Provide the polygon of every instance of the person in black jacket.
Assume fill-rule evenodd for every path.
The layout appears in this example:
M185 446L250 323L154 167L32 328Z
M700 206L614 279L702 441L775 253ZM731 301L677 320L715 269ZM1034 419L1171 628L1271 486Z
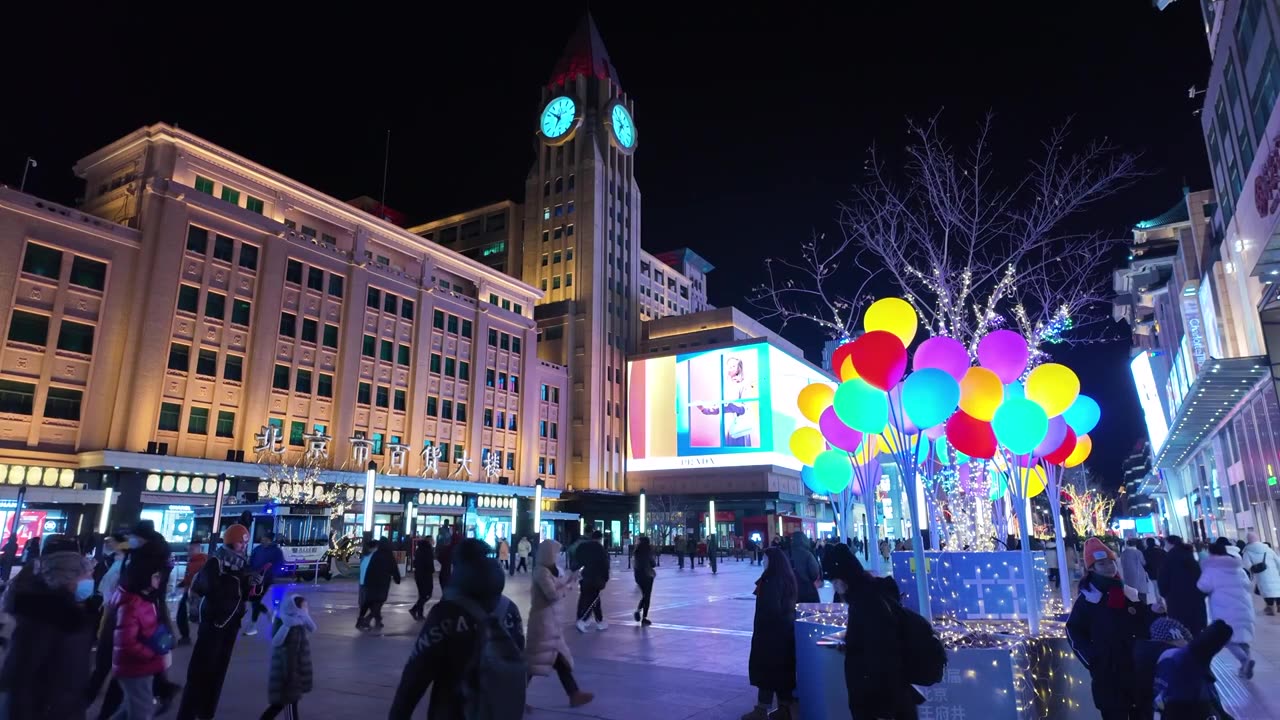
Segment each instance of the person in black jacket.
M83 720L87 711L91 648L95 632L96 612L85 605L93 594L92 563L77 551L45 552L38 573L17 577L4 597L7 611L13 615L15 624L3 668L0 672L0 697L4 698L4 717L27 720Z
M1185 625L1194 636L1203 631L1207 624L1207 614L1204 594L1196 587L1202 571L1192 548L1179 537L1170 535L1167 539L1168 550L1157 579L1160 594L1165 603L1168 615Z
M796 597L795 577L786 555L779 548L770 548L766 554L765 570L757 581L754 593L756 597L751 644L748 666L750 684L758 689L757 703L752 711L742 716L742 720L766 720L770 715L769 710L776 694L778 710L774 717L784 718L793 715L792 694L796 685L796 653L794 629Z
M656 576L656 565L652 546L647 536L640 535L634 549L633 568L634 578L642 593L641 599L634 614L635 621L644 626L650 626L651 622L648 617L654 580Z
M1146 546L1143 552L1147 573L1150 578L1157 581L1165 559L1166 553L1153 536L1146 539Z
M445 590L441 601L431 608L404 668L388 716L390 720L411 720L414 710L430 687L431 691L427 720L464 720L465 693L476 689L468 687L468 673L480 648L476 635L476 624L457 598L462 597L489 613L497 611L500 603L506 605L502 623L522 651L525 643L522 619L516 604L502 596L506 575L496 560L490 557L491 550L487 544L477 539L467 539L458 544L453 553L454 562L452 582Z
M390 586L393 581L398 585L402 579L389 540L385 538L377 542L373 552L368 561L368 566L362 573L362 583L363 597L356 626L359 629L370 629L370 619L374 629L383 629L381 610L389 595Z
M435 570L434 548L431 539L427 537L419 540L415 548L413 564L414 578L418 596L416 602L410 610L410 615L420 621L425 619L423 608L433 595L433 577Z
M844 544L836 544L828 547L825 559L825 566L834 588L833 603L847 603L848 588L855 582L855 574L860 574L864 571L849 546Z
M597 628L602 631L607 629L608 623L604 620L600 595L605 588L609 579L610 562L607 552L602 544L603 534L597 530L592 533L590 540L581 544L577 549L576 558L581 567L581 591L578 599L576 628L584 634L589 628L588 618L593 612Z
M1093 700L1103 720L1127 720L1137 712L1138 695L1135 685L1134 649L1136 641L1149 637L1149 628L1153 619L1148 606L1139 601L1137 589L1126 586L1121 578L1115 552L1096 538L1090 538L1084 545L1085 576L1079 583L1079 594L1074 603L1066 625L1067 636L1073 650L1090 674Z
M918 716L916 708L924 699L907 680L904 654L891 650L901 648L899 624L894 606L900 604L900 594L893 578L877 578L866 571L854 556L845 598L849 606L845 645L845 676L853 718L892 718L896 720L915 720Z

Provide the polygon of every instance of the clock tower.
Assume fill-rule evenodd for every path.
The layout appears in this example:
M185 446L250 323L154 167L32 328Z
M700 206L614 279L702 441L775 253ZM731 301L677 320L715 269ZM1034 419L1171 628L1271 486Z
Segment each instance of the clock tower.
M568 366L568 428L560 428L558 442L568 443L567 465L558 484L578 490L624 491L626 358L636 345L639 320L637 304L633 301L639 264L640 232L640 193L634 181L634 153L639 141L632 100L624 91L591 15L583 17L542 91L541 103L533 123L537 156L527 179L523 247L523 280L545 292L535 312L541 336L538 346L540 359Z

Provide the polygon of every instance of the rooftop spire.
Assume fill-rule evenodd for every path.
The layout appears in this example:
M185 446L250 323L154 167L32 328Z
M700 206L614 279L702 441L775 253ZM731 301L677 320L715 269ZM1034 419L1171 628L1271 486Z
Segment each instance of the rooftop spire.
M610 59L594 20L589 12L583 16L553 70L549 84L553 86L567 82L581 75L611 80L616 84L620 84L615 67Z

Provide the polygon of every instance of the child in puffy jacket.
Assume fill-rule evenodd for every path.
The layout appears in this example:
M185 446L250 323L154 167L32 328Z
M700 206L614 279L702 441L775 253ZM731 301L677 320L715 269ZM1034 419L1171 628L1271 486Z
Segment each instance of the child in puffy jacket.
M112 720L150 720L153 715L153 677L165 671L168 655L173 644L172 634L159 616L155 600L163 583L163 568L138 558L125 568L124 575L115 593L116 624L113 636L112 669L124 695L124 700Z

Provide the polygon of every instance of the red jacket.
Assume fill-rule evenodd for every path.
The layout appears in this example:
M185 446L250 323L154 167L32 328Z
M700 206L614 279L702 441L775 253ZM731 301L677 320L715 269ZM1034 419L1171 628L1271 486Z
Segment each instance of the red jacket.
M146 642L154 636L159 628L156 605L145 597L118 587L115 596L117 619L113 637L112 667L117 677L130 678L144 677L161 673L165 668L164 657L149 646Z

